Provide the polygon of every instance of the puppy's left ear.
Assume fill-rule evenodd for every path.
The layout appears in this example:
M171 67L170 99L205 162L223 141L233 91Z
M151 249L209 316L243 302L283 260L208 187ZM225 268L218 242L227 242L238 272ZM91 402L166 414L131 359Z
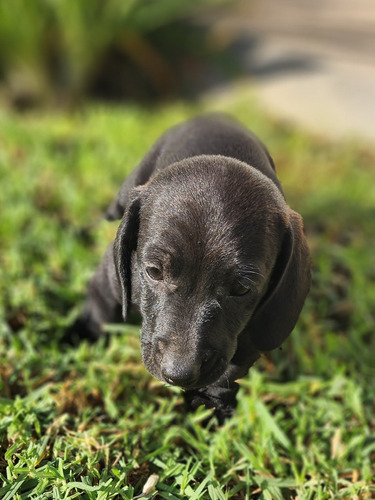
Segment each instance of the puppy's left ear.
M114 244L114 258L117 275L120 282L122 293L122 314L124 319L126 319L128 308L131 301L132 289L132 256L137 247L138 235L139 230L140 212L142 201L142 188L138 187L132 190L128 204L125 210L124 215L118 229Z
M298 319L310 287L311 272L310 267L310 256L306 240L303 231L303 224L302 217L290 209L290 224L284 236L281 249L272 274L268 290L255 311L253 316L246 328L256 348L262 351L269 351L279 347L292 331Z

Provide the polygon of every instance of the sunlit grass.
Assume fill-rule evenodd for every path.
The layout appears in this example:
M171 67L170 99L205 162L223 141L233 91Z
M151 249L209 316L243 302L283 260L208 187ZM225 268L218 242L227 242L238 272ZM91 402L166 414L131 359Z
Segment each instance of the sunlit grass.
M0 473L2 498L56 499L61 498L105 499L157 498L236 499L254 498L285 499L372 498L375 494L374 341L375 312L374 154L357 144L331 144L265 118L250 100L240 100L221 105L223 110L233 113L258 134L270 149L291 206L304 215L314 266L312 290L295 331L280 350L262 358L241 383L237 415L219 428L206 409L187 415L178 389L166 388L147 373L140 360L138 326L112 325L109 344L81 345L77 348L60 347L58 339L79 311L87 282L117 226L103 221L100 216L123 180L162 131L187 117L211 107L206 103L189 106L182 104L146 110L135 107L91 108L75 115L52 115L1 116L0 159ZM142 488L153 473L159 477L154 490L142 494Z

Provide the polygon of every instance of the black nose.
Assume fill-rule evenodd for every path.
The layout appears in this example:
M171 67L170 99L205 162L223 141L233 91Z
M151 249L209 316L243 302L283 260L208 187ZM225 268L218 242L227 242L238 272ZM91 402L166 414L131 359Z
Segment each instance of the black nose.
M162 374L165 381L170 384L185 388L193 387L198 380L200 375L200 365L197 363L187 363L183 361L166 361L162 366Z
M165 381L170 384L185 388L192 388L196 386L200 378L206 379L211 377L209 376L221 369L220 359L216 352L209 350L202 353L201 359L192 361L186 358L165 360L162 365L162 375Z

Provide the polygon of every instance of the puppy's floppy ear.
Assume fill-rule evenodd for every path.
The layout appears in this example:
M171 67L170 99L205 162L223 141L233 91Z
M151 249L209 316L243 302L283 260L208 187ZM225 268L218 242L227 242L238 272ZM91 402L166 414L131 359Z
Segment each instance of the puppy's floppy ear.
M143 189L138 187L132 190L128 204L125 210L124 215L118 229L114 244L114 258L117 275L121 285L122 295L122 315L125 320L131 299L131 290L132 256L137 247L141 204L142 204L142 193Z
M268 351L279 347L292 331L298 319L310 286L310 256L303 230L303 224L301 216L290 209L290 224L283 238L282 247L273 270L268 290L258 306L247 327L255 347L262 351Z

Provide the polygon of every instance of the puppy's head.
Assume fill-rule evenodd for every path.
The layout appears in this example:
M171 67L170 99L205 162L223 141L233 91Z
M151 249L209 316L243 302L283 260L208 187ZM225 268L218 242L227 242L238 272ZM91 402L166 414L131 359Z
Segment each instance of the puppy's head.
M296 261L296 247L302 235L300 218L288 208L281 193L271 181L256 170L236 160L220 156L198 156L174 164L161 172L146 185L135 189L118 232L115 244L115 260L123 291L124 315L131 297L137 297L143 320L141 339L143 360L150 373L163 381L186 388L204 387L218 380L240 348L239 338L249 337L254 350L268 350L280 345L294 326L307 291L305 284L301 293L289 289L301 287L295 280L306 273L297 269L306 265L307 250L303 249ZM136 291L131 292L132 281L137 283ZM269 316L275 317L271 326ZM289 307L291 316L284 310Z

